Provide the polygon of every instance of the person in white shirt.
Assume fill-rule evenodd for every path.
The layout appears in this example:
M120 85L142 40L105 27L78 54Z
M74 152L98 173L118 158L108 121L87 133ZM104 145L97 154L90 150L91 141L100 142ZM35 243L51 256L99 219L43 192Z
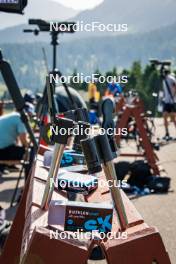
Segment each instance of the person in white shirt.
M166 133L164 138L167 140L171 139L170 138L169 127L169 117L171 120L174 124L175 128L176 128L176 111L175 107L176 99L176 81L175 77L171 74L169 70L166 70L165 73L165 78L163 81L163 112L164 124Z

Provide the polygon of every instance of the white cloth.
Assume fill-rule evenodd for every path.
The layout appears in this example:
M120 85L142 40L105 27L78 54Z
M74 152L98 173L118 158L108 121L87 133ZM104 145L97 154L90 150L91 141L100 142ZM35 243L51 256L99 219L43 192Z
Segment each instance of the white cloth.
M176 98L175 94L176 90L175 92L176 86L176 80L174 76L170 74L170 76L169 74L166 78L166 80L170 88L170 90L173 96L171 98L171 96L166 85L165 79L163 82L163 89L164 95L163 99L164 103L169 104L174 104L172 103L176 102Z

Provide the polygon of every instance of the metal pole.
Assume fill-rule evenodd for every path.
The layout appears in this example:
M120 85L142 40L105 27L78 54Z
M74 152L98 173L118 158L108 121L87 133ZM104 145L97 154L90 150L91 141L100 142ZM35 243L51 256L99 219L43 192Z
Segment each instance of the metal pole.
M42 201L41 206L42 209L47 210L49 206L49 204L51 200L54 189L54 183L57 177L58 173L58 172L62 158L65 146L65 145L60 144L56 143L54 149L54 151L52 159L51 166L49 172L49 173L46 184Z
M109 187L111 192L112 198L114 202L114 205L118 215L122 231L126 229L128 224L128 220L126 214L123 202L121 195L120 189L116 186L115 185L116 181L117 183L117 179L114 165L112 161L110 161L102 165L106 178L108 182L111 181L113 186Z
M95 137L95 139L96 145L100 160L101 160L103 168L106 178L108 182L112 182L112 186L111 187L109 186L110 191L112 196L112 200L114 201L114 205L116 210L119 217L119 221L121 226L121 230L125 230L127 228L128 224L128 220L126 214L125 209L121 195L120 188L119 190L118 186L114 184L116 183L118 179L116 173L113 161L113 156L107 135L103 135L99 135Z
M54 72L57 67L57 49L58 41L57 43L58 36L58 32L51 32L52 39L51 44L53 47L53 70L52 68L53 72Z

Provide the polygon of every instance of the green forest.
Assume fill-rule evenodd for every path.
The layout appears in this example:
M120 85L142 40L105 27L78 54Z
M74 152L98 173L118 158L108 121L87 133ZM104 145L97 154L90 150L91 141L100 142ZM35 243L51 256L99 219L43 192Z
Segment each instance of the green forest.
M140 62L141 61L135 61L130 68L131 69L123 69L122 71L118 71L115 67L111 70L104 73L100 72L99 68L93 73L95 73L99 75L108 76L116 76L125 75L128 77L128 81L126 84L122 84L123 90L124 92L128 92L130 90L134 90L138 92L140 96L143 100L147 111L147 109L149 109L153 112L155 108L156 104L156 102L153 96L151 95L155 92L156 94L161 88L161 83L159 71L149 64L144 67L143 68ZM87 91L88 87L88 84L84 82L85 83L75 83L71 82L71 86L78 91L80 90ZM107 83L97 83L97 87L100 92L101 95L103 95L107 87ZM1 92L0 94L2 98L5 90L5 86L3 85L2 85L0 86ZM72 75L74 77L77 73L76 68ZM9 97L7 93L5 91L6 98L8 98ZM42 92L41 88L39 91ZM23 89L25 88L27 87L23 87Z
M155 111L156 103L156 99L151 95L154 93L158 93L162 88L161 80L159 71L149 64L144 67L143 68L140 62L141 61L135 61L130 68L131 69L124 69L120 72L119 73L115 67L110 71L108 71L103 75L106 76L115 76L124 75L128 76L128 82L125 84L120 84L123 88L124 93L125 93L131 90L136 91L140 96L144 102L146 110L150 109L153 113ZM79 84L72 83L71 86L73 87L77 90L87 90L87 83ZM101 94L102 95L103 95L107 87L107 83L101 84L102 83L97 83L97 87ZM104 74L102 73L97 69L95 73L100 75L100 76ZM73 74L73 76L77 74L76 70Z
M105 76L110 75L115 76L124 75L128 75L128 83L124 85L124 92L131 89L136 90L144 101L146 108L154 111L156 101L151 94L158 92L161 88L161 84L159 80L159 73L150 66L149 58L157 58L161 60L169 59L172 60L174 68L175 62L176 46L175 35L173 34L176 24L162 30L157 30L149 33L107 38L103 37L91 38L61 42L58 48L57 60L57 64L64 76L71 75L78 73L84 73L84 75L90 75L94 73L98 73ZM15 74L19 87L23 90L31 90L35 93L44 91L43 90L47 68L52 69L52 49L49 43L43 42L23 43L1 44L1 48L5 59L9 60ZM71 84L75 89L87 91L87 83L81 84ZM0 96L2 96L6 90L1 75L0 78ZM98 84L98 88L102 95L106 88L106 84ZM44 48L47 58L47 62L41 49ZM8 97L7 92L5 97Z

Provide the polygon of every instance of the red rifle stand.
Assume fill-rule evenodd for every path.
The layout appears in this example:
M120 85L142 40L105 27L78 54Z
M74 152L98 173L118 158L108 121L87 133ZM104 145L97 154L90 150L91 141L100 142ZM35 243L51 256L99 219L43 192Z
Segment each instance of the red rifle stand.
M121 190L122 197L125 208L127 215L128 222L128 226L125 232L127 232L127 238L110 239L106 241L100 241L99 244L106 258L108 264L156 264L171 264L168 254L165 248L161 237L157 229L153 227L149 227L144 221L132 203L128 198L125 193ZM111 202L112 200L110 193L107 187L99 188L93 193L86 197L86 202L99 202L101 201L106 202ZM118 218L116 212L114 212L113 221L112 232L118 232L120 229ZM105 179L104 174L100 178Z
M58 263L69 264L73 262L79 264L86 264L93 248L98 244L102 250L107 260L108 264L122 264L152 264L152 260L156 260L158 264L170 264L169 258L164 246L161 238L157 230L153 228L149 228L128 198L122 191L123 202L127 213L128 223L127 233L128 233L127 239L115 239L104 241L87 240L81 241L74 239L58 239L54 238L50 239L50 230L64 231L61 226L48 227L48 211L43 211L40 207L43 194L48 173L46 169L43 167L42 156L38 155L36 163L34 164L32 174L25 187L25 190L15 218L13 224L12 228L0 259L0 263L7 264L43 264ZM85 199L89 202L106 201L111 202L111 196L107 187L103 188L99 188ZM120 229L117 215L114 210L112 231L117 233ZM61 199L67 199L64 192L59 192L55 190L52 197L54 200ZM102 172L102 178L106 178Z
M29 246L22 260L22 263L27 264L48 264L53 263L51 264L59 263L68 264L72 263L81 264L86 264L89 254L89 244L78 242L80 241L75 242L75 240L59 239L50 239L50 234L48 228L38 227L33 231L33 232L29 245Z
M103 246L105 251L106 257L108 264L116 264L118 259L118 263L129 264L166 264L171 264L169 257L166 251L163 243L159 233L155 228L145 228L135 232L128 236L127 240L110 240L109 242L103 243Z
M142 141L141 143L144 150L144 153L142 154L120 154L120 156L139 157L146 157L148 163L152 169L154 174L156 175L160 175L160 171L157 164L158 158L156 154L154 152L152 145L148 136L145 128L147 127L145 119L143 117L143 113L144 113L142 109L143 109L139 104L139 106L132 105L134 106L126 106L126 107L119 121L118 123L117 121L117 129L121 129L125 127L127 127L128 121L130 117L134 117L136 122L136 125L138 129ZM116 141L118 145L120 142L120 135L116 135Z
M30 177L28 177L23 194L18 207L11 229L6 241L1 255L0 256L0 263L5 264L19 264L20 255L21 249L21 245L23 236L23 232L25 221L25 216L26 200L28 193L29 186L30 182Z

